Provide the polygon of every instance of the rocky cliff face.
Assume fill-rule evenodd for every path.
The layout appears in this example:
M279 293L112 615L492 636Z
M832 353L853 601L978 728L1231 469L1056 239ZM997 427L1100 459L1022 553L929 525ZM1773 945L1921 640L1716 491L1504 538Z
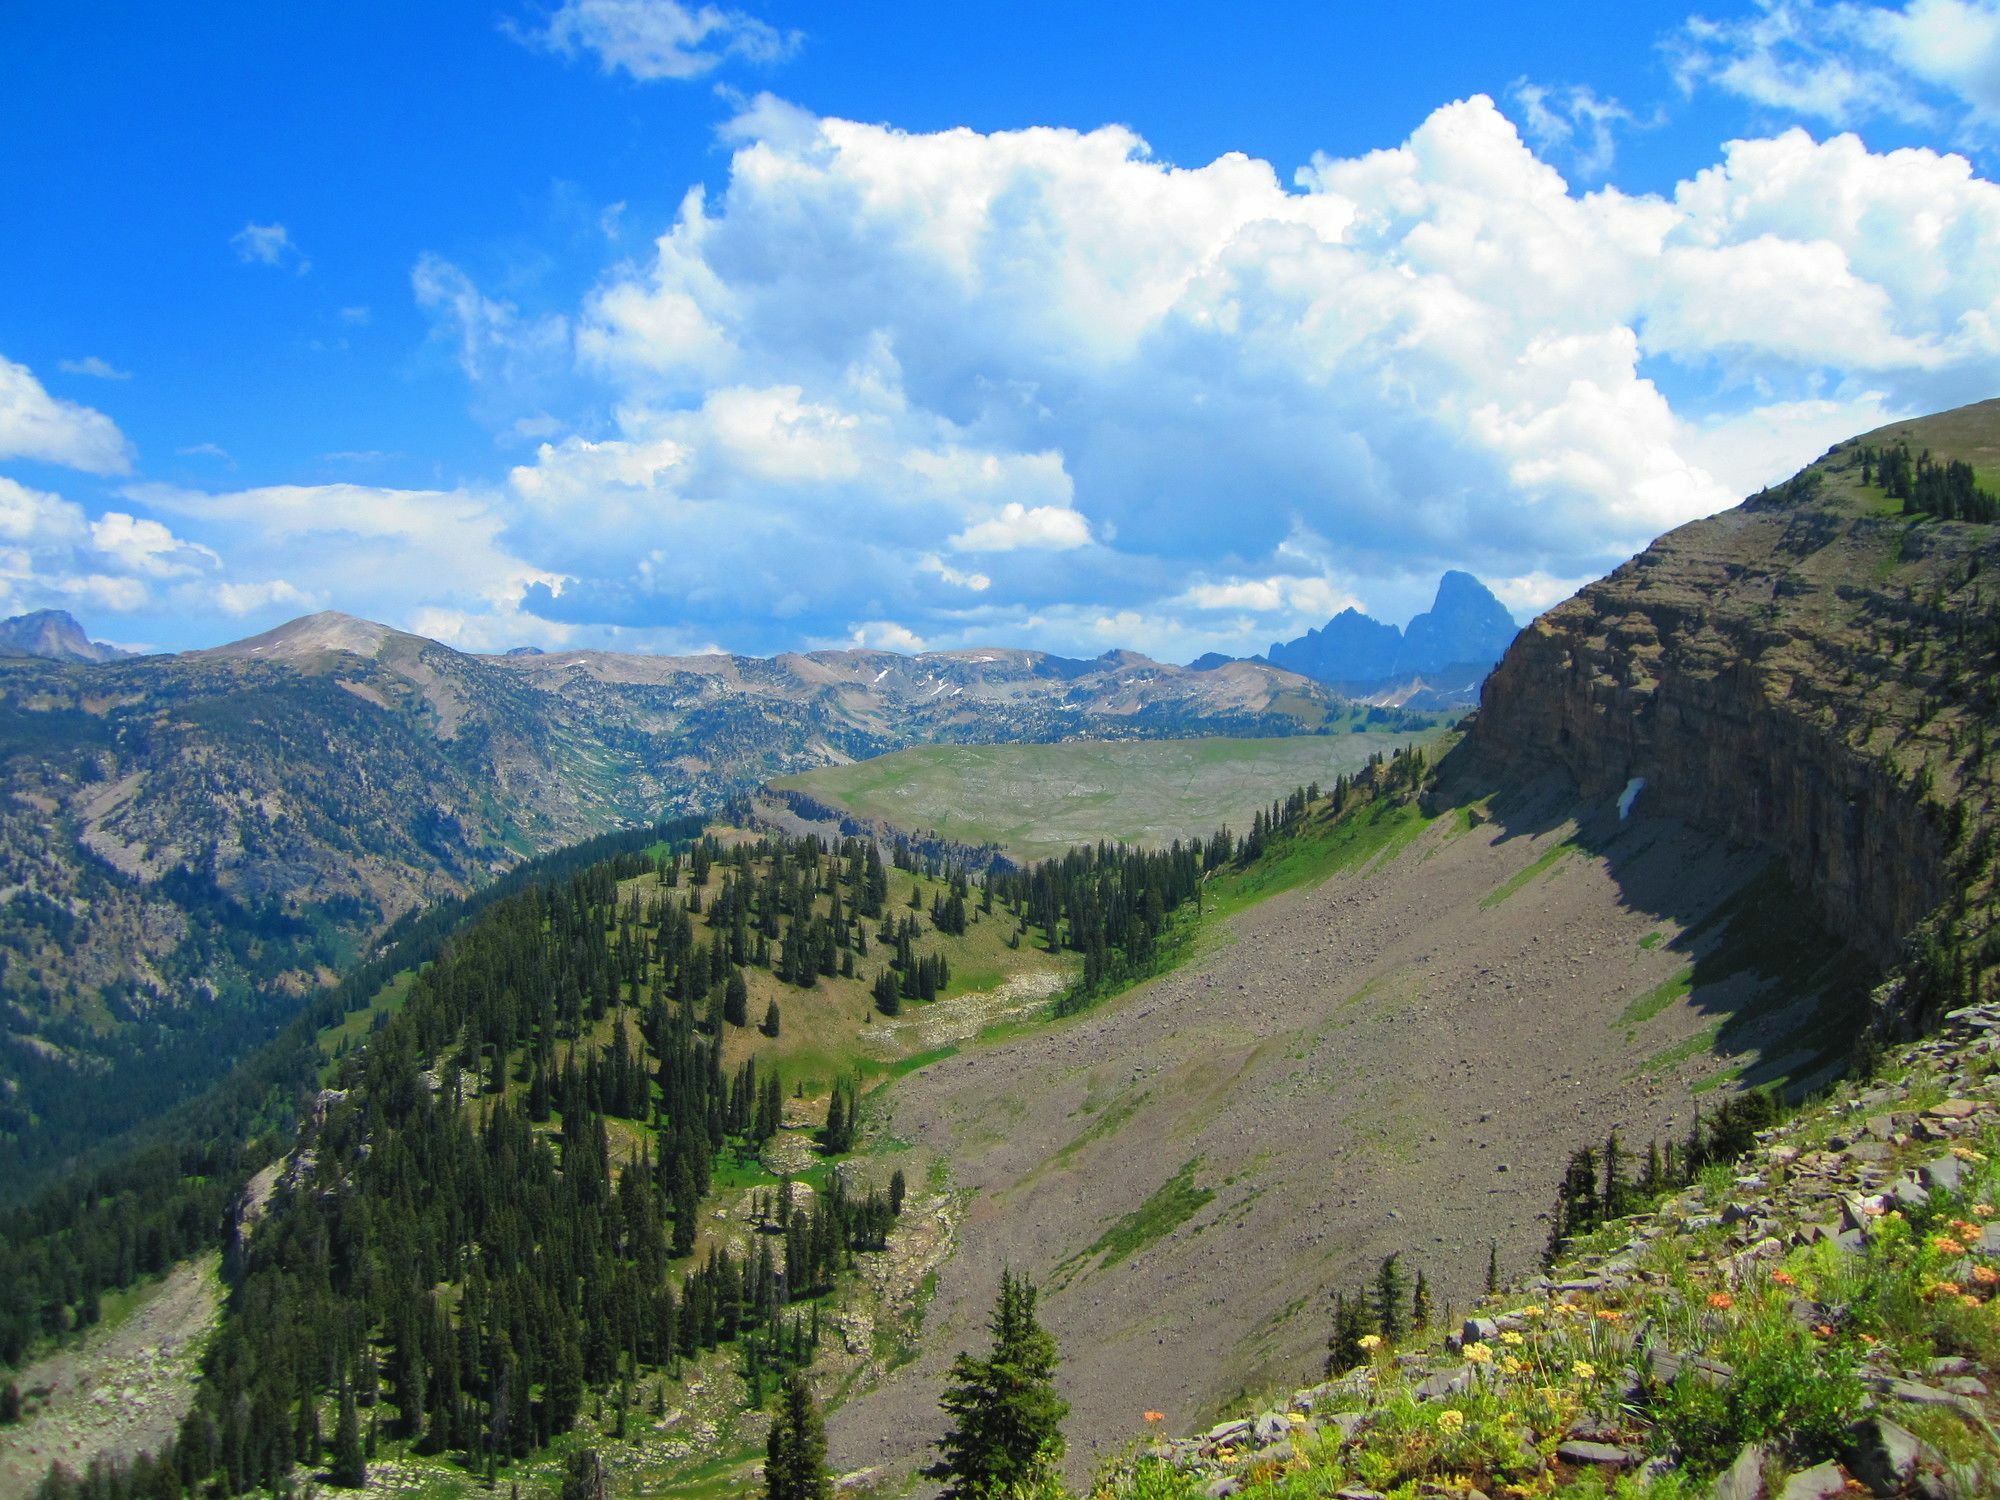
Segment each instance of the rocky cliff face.
M1615 798L1643 779L1632 805L1684 817L1734 842L1766 845L1784 856L1795 882L1812 893L1830 925L1885 965L1897 961L1909 933L1951 896L1955 915L1982 907L1988 834L1981 826L1993 781L1985 743L1996 705L1993 675L1996 622L1987 567L2000 556L1994 528L1901 514L1901 506L1861 480L1861 446L1907 434L1915 447L1980 449L2000 426L2000 401L1844 443L1794 480L1728 513L1683 527L1526 628L1486 684L1471 744L1489 764L1515 770L1552 762L1568 771L1586 797Z

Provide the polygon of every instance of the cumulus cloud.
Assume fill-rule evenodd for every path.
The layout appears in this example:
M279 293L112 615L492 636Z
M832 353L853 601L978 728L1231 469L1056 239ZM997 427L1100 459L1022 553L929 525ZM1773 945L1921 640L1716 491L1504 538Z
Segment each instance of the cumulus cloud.
M32 608L76 605L125 612L167 602L179 588L201 580L200 602L205 606L213 597L206 587L220 572L220 560L212 550L184 539L156 520L114 510L92 519L78 503L0 475L0 612L13 613Z
M1811 0L1758 0L1754 14L1729 21L1691 18L1665 43L1674 75L1684 91L1710 85L1770 109L1843 126L1880 118L1918 125L1954 120L1960 127L1987 132L2000 116L2000 4L1993 0L1911 0L1901 7Z
M783 31L745 13L712 5L688 6L673 0L565 0L536 27L510 23L506 29L517 39L571 59L583 53L594 55L604 73L623 71L637 81L682 80L705 76L731 57L768 65L795 54L802 39L797 31Z
M98 474L128 473L133 457L132 448L111 418L91 408L51 396L27 367L0 356L0 459L27 459Z
M999 552L1020 550L1063 551L1090 545L1091 535L1087 520L1075 510L1056 506L1027 506L1015 501L1004 505L999 513L963 530L949 539L953 550Z
M1006 637L1069 647L1129 626L1141 647L1247 649L1354 601L1395 618L1423 606L1441 568L1459 565L1501 581L1516 608L1549 602L1672 526L1729 504L1853 431L1910 411L1983 396L2000 346L2000 192L1959 157L1921 150L1873 154L1852 136L1742 140L1667 195L1573 188L1484 97L1440 108L1400 145L1350 158L1317 157L1287 185L1268 164L1233 155L1194 169L1162 163L1127 129L912 133L812 115L765 96L723 132L734 152L720 193L690 192L645 259L612 269L573 316L524 316L439 260L420 264L415 285L477 390L568 360L612 395L610 418L580 431L533 407L537 452L479 501L496 546L566 582L521 593L519 607L564 628L646 630L667 621L758 650L896 625L937 645ZM1534 98L1587 154L1615 104L1545 91ZM1673 401L1654 376L1674 365Z
M1249 652L1353 604L1397 620L1426 605L1444 567L1478 572L1518 611L1547 605L1667 530L1780 478L1849 431L1987 395L2000 347L2000 192L1962 157L1790 131L1726 145L1712 165L1659 194L1584 187L1576 161L1622 121L1609 101L1523 85L1512 100L1532 139L1483 96L1441 107L1398 145L1352 157L1319 156L1290 177L1243 155L1180 168L1127 129L910 132L816 116L769 97L749 102L722 135L732 154L716 192L690 191L643 255L612 265L574 308L524 311L434 255L413 268L413 293L496 434L531 448L500 477L437 490L305 484L224 492L130 486L130 524L86 520L69 574L144 593L226 582L246 613L297 606L288 589L470 645L609 643L777 649L815 640L911 649L1006 641L1091 653L1123 644L1182 659L1210 648ZM151 515L185 546L172 551L139 524Z
M230 243L241 263L277 267L289 265L299 276L309 273L311 263L292 239L285 225L281 223L262 225L250 221L231 238Z

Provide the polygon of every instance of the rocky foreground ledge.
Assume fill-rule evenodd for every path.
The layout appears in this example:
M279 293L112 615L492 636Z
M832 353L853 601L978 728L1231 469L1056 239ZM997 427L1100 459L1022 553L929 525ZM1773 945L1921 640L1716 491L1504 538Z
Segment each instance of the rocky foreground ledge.
M1954 1011L1938 1034L1903 1050L1877 1079L1852 1084L1759 1137L1753 1153L1646 1212L1605 1227L1546 1275L1478 1306L1457 1331L1424 1347L1375 1350L1370 1363L1198 1436L1154 1442L1105 1477L1102 1493L1134 1500L1472 1495L1601 1494L1792 1500L1854 1494L1976 1497L2000 1494L2000 1436L1994 1430L2000 1339L2000 1003Z

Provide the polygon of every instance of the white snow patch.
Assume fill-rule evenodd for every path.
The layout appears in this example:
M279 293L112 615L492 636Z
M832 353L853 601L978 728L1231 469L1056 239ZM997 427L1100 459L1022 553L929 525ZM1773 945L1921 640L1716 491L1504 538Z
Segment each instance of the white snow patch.
M871 681L871 686L878 684L888 675L889 669L884 667Z
M1630 811L1637 797L1647 784L1645 777L1635 777L1630 779L1618 799L1618 808L1621 821L1629 818Z

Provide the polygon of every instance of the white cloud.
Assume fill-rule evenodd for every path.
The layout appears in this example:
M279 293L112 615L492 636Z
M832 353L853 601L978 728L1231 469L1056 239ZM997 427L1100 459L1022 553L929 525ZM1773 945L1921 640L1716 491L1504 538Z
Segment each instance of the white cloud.
M496 434L534 448L498 482L419 491L348 485L282 486L216 495L136 488L127 497L227 556L229 581L290 579L337 606L430 625L464 644L696 641L764 651L810 640L951 644L1017 640L1064 650L1129 645L1182 659L1206 649L1252 650L1361 600L1393 619L1424 605L1442 568L1470 568L1519 610L1541 606L1623 559L1660 531L1731 503L1855 429L1988 394L2000 356L2000 191L1960 157L1790 131L1727 145L1713 164L1659 195L1573 187L1485 97L1441 107L1397 146L1348 158L1317 157L1287 184L1269 164L1233 154L1191 169L1160 162L1126 129L915 133L818 117L768 97L750 102L723 134L733 153L719 190L689 192L642 258L616 263L574 309L526 310L485 292L455 264L426 255L411 284ZM1611 102L1547 90L1515 101L1556 154L1593 152Z
M91 545L102 556L120 564L126 573L158 578L185 576L220 566L220 557L208 547L182 541L160 522L112 510L91 524Z
M184 457L202 457L211 458L234 467L234 461L232 455L220 445L213 442L205 441L176 449L176 455Z
M1527 135L1545 159L1559 152L1569 159L1577 176L1587 181L1601 180L1610 170L1616 154L1616 129L1635 125L1633 114L1615 99L1601 98L1585 84L1556 88L1522 78L1513 84L1508 95L1521 111Z
M281 223L262 225L250 221L230 239L231 245L242 263L276 266L290 265L301 277L310 271L311 263L292 239L285 225Z
M92 520L79 504L0 476L0 613L71 604L121 612L133 611L161 602L153 586L202 579L203 587L196 599L203 606L213 601L212 587L221 563L210 549L182 539L157 520L112 510Z
M280 606L308 613L323 606L323 600L282 579L274 579L263 582L225 583L215 586L212 591L215 602L230 616L241 616Z
M1879 118L1926 126L1954 118L1962 129L1986 130L2000 117L2000 4L1993 0L1912 0L1900 7L1811 0L1758 0L1754 14L1722 22L1694 16L1665 43L1675 76L1684 91L1711 85L1769 109L1843 126Z
M991 588L991 580L988 575L978 572L964 572L946 564L937 553L923 555L919 562L919 567L923 572L937 577L946 584L974 592L983 592Z
M564 0L539 29L508 25L510 34L570 59L585 52L595 55L603 72L623 71L636 80L689 79L706 75L731 56L758 63L776 63L796 53L801 40L799 33L783 31L745 13L712 5L686 6L674 0Z
M850 643L857 647L910 654L920 653L927 649L924 639L905 627L893 621L878 620L865 622L854 626L850 633Z
M350 326L365 326L372 322L372 309L366 305L349 305L339 309L338 316L341 321Z
M0 459L22 459L53 464L96 474L128 473L133 455L131 446L111 419L92 408L51 396L27 367L0 356Z
M1056 506L1025 506L1018 502L1008 502L998 513L950 537L948 545L958 551L1005 552L1019 550L1063 551L1088 546L1092 540L1088 521L1074 510Z
M76 359L60 359L57 366L67 373L99 379L125 381L131 378L130 372L118 369L100 357L94 355Z

